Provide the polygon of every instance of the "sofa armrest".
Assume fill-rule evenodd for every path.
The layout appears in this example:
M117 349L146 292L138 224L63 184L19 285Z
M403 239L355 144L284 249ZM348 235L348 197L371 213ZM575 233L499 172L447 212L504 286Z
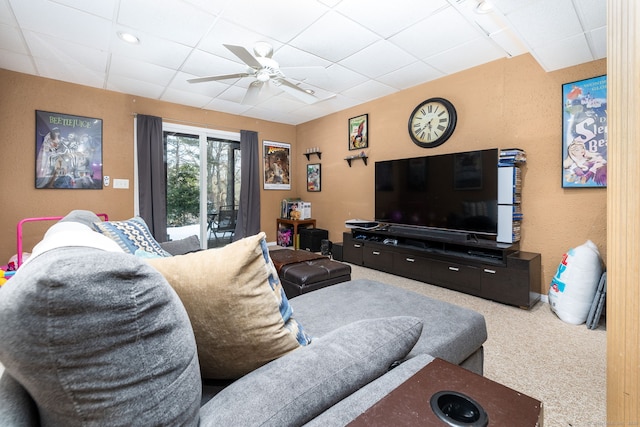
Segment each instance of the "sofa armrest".
M25 389L12 377L5 371L0 374L0 426L24 427L39 426L39 417L37 408L35 403Z

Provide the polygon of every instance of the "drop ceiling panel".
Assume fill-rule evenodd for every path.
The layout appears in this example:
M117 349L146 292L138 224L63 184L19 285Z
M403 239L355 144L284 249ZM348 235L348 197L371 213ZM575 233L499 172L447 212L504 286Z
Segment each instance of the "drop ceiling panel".
M21 32L16 27L4 24L0 24L0 40L2 40L4 45L8 50L12 52L26 55L29 53Z
M452 7L449 7L412 26L390 38L390 41L420 59L426 58L477 38L479 35L478 31L472 26ZM456 31L451 31L454 27Z
M525 38L530 46L534 48L546 45L555 41L564 39L570 37L583 31L577 14L575 10L572 6L572 0L540 0L509 15L508 18L519 30L520 34Z
M175 74L173 70L145 62L117 55L112 55L110 66L110 73L124 77L143 81L164 87L169 83Z
M428 1L420 0L394 0L392 5L383 8L379 7L371 7L371 0L344 0L335 8L338 12L353 20L384 38L391 37L406 28L429 16L448 5L447 0L432 0Z
M119 0L102 0L98 1L76 0L53 0L56 2L84 12L110 20L113 18Z
M415 57L386 40L381 40L371 45L370 45L341 61L340 64L352 70L371 78L375 78L399 69L416 61Z
M23 30L30 30L45 35L81 44L101 50L108 51L112 25L110 21L78 10L45 0L36 0L24 1L12 0L11 4L19 24Z
M364 102L365 100L376 99L393 93L396 91L392 87L372 80L368 80L361 84L344 91L343 94L348 97Z
M353 54L380 39L374 33L367 29L358 25L353 21L335 12L329 12L309 27L307 28L305 32L291 41L291 45L307 52L312 53L327 60L335 62L339 61Z
M452 49L431 57L426 60L430 65L446 74L450 74L495 60L504 56L504 54L484 40L479 38L469 43Z
M235 0L232 7L226 6L223 14L224 18L252 31L262 34L267 34L279 41L285 43L290 41L328 11L327 7L315 1L283 0L257 1L241 1Z
M22 54L17 53L2 49L0 49L0 68L27 74L36 75L37 74L33 58Z
M175 70L179 69L193 50L186 46L175 42L159 38L152 35L136 31L136 35L141 38L141 44L133 44L127 43L120 39L114 31L112 36L111 45L111 50L113 54L135 59Z
M117 22L122 25L137 29L161 38L166 38L193 48L207 32L215 20L215 17L187 3L180 1L162 2L165 4L170 3L171 7L158 7L158 0L138 0L134 1L120 1L120 7Z
M30 50L33 56L45 60L69 71L75 68L84 68L104 74L108 63L108 56L106 51L99 50L91 48L71 42L44 36L40 34L28 31L24 33Z
M145 97L158 100L164 91L164 87L144 80L140 80L127 77L112 73L109 77L106 89L133 95Z
M417 61L396 71L395 71L379 77L377 80L388 85L400 90L412 87L444 76L444 74L421 61Z
M556 70L568 67L575 63L580 63L587 62L592 60L592 55L584 35L579 33L579 35L559 41L553 43L535 50L536 55L539 61L545 65L546 69L551 70Z
M0 23L18 27L17 26L17 22L14 18L14 13L9 5L8 0L0 0Z

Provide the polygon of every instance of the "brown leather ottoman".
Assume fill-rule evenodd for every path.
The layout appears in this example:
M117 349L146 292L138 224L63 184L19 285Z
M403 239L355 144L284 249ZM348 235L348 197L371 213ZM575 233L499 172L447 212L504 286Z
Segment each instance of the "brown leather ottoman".
M277 270L287 297L290 298L315 290L338 283L351 280L351 266L332 260L325 256L319 255L305 251L297 250L289 250L283 249L270 251L270 255Z

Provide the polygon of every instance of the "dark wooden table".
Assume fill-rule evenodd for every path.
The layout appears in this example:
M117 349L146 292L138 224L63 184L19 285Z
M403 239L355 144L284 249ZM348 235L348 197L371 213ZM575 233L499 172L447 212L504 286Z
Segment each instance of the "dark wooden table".
M510 427L543 426L543 407L542 402L441 359L435 359L349 424L350 427L395 426L448 426L445 422L439 419L431 409L430 400L435 393L445 390L458 392L470 397L482 406L488 415L489 427Z

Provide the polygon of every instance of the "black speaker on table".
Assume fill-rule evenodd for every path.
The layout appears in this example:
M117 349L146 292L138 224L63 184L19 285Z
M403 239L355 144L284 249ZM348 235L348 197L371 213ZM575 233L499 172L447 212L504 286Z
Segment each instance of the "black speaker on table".
M326 230L315 228L304 228L299 230L299 234L300 238L299 243L299 248L305 250L313 252L321 252L321 243L323 239L328 239L328 231Z

